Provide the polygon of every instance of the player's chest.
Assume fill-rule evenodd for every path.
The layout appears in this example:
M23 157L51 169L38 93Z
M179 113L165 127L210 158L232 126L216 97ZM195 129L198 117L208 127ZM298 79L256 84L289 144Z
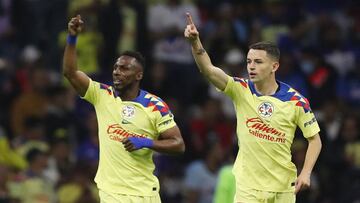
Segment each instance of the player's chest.
M116 123L119 124L125 128L130 129L143 129L150 128L153 124L153 120L145 108L141 108L143 107L137 103L131 102L114 101L111 105L112 107L106 110L112 123Z
M284 102L280 101L275 98L269 96L265 96L257 97L255 96L247 98L248 101L244 104L240 105L241 111L245 113L248 117L253 118L258 118L269 123L288 124L293 123L295 118L296 110L294 107L294 105L289 102Z
M150 121L151 123L151 118L147 115L146 110L142 108L137 105L130 103L128 103L124 102L126 103L121 103L119 106L118 113L120 117L121 123L125 125L129 124L136 125L141 125L143 126L149 124Z

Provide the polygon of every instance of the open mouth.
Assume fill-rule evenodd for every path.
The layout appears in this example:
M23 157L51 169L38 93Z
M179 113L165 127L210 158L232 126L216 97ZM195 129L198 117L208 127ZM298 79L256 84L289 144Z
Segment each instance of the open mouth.
M121 83L121 81L119 80L113 80L113 84L116 85L120 85Z

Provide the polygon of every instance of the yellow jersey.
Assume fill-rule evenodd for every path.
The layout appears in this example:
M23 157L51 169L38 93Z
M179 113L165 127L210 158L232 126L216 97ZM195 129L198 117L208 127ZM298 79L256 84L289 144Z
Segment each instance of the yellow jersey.
M274 95L266 96L260 95L256 90L253 83L247 79L237 78L229 77L224 93L231 98L235 107L237 119L237 134L239 147L239 151L234 166L233 171L238 185L258 190L274 192L290 192L294 191L294 185L297 175L295 164L291 160L291 146L293 141L296 128L299 127L302 131L304 137L307 138L314 136L320 131L317 121L310 107L308 100L291 87L284 83L278 81L279 89Z
M162 132L175 126L174 117L166 103L158 97L145 91L141 90L139 96L132 101L122 101L120 97L116 95L114 88L110 86L90 80L89 86L85 95L83 98L89 102L94 106L96 112L98 124L99 144L99 164L95 180L99 189L109 193L115 193L139 196L153 196L158 195L159 189L159 181L153 173L155 168L152 158L153 150L146 148L130 152L126 151L121 142L122 139L128 137L145 137L151 139L156 140Z

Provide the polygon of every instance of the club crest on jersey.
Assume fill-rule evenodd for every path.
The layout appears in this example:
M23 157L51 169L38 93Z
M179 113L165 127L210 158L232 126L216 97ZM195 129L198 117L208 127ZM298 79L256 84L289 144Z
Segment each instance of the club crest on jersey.
M274 106L269 102L264 102L260 104L258 108L258 112L260 116L264 118L268 118L272 115L274 110Z
M135 108L132 106L124 106L122 110L122 115L125 117L130 118L134 116L135 112Z

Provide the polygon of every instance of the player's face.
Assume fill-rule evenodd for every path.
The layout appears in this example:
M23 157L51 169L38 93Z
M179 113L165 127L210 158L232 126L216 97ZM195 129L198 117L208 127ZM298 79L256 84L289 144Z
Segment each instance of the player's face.
M249 76L250 81L255 82L253 83L262 82L268 80L272 77L274 77L274 73L277 69L279 65L280 64L267 55L266 51L262 50L260 50L250 49L247 56L247 69Z
M113 67L113 82L115 89L120 91L125 89L133 85L141 80L143 75L142 69L141 69L139 64L136 60L135 58L128 56L122 56L117 59L117 60Z

